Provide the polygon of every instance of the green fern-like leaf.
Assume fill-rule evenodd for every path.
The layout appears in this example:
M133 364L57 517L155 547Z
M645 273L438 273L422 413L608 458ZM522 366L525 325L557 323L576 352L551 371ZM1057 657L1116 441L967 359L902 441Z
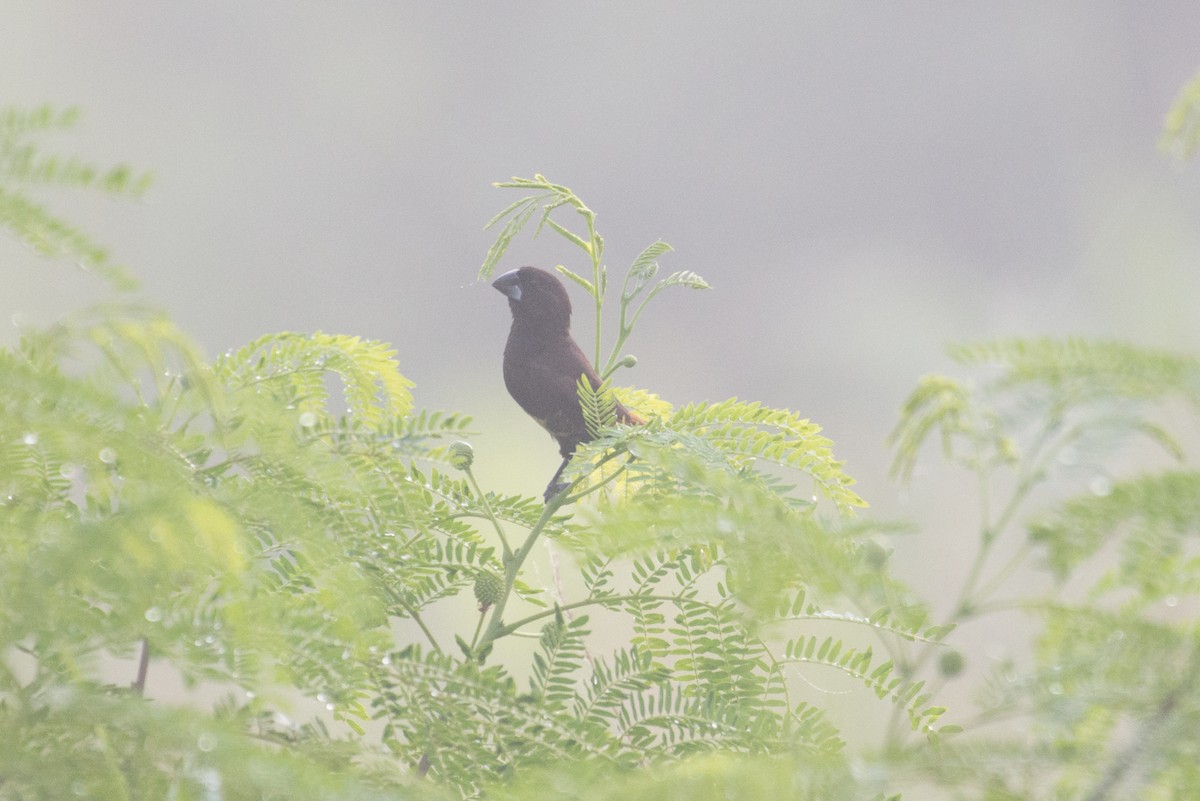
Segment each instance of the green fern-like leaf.
M385 721L384 738L392 750L411 764L426 763L431 777L466 794L478 791L487 782L511 771L519 765L534 765L554 760L573 760L589 754L589 747L577 724L570 717L546 714L540 705L526 703L515 695L511 678L499 667L480 668L473 662L463 662L412 648L389 654L377 670L379 692L374 703L377 717Z
M1031 530L1032 540L1044 549L1048 565L1061 579L1071 575L1084 560L1090 559L1116 539L1121 542L1117 564L1096 589L1136 588L1143 603L1152 603L1165 598L1200 594L1200 560L1192 552L1188 542L1200 535L1200 473L1189 471L1170 471L1116 484L1102 494L1076 498L1034 524Z
M113 261L106 249L77 227L52 212L29 193L37 187L95 188L113 194L136 196L142 194L150 183L150 177L125 165L100 168L77 157L42 153L36 139L50 131L70 129L79 119L78 109L60 110L47 105L33 109L0 108L0 225L30 245L35 252L54 258L67 257L74 259L84 268L104 278L116 289L133 289L136 284L126 269Z
M909 682L899 675L891 659L876 663L872 647L861 649L843 646L842 640L832 637L800 637L787 642L784 649L784 658L788 661L820 665L836 670L860 681L882 699L888 699L902 708L908 715L913 729L922 732L932 732L936 722L945 711L943 707L929 705L930 694L923 692L924 681Z
M750 466L757 462L772 464L808 475L820 491L842 511L864 506L865 502L849 488L855 481L842 470L842 463L833 457L832 442L820 434L819 426L787 410L772 409L755 402L746 402L731 399L717 404L692 404L677 410L667 423L668 428L698 435L723 453L732 467Z
M1181 90L1167 115L1159 145L1162 150L1171 152L1181 159L1191 158L1200 146L1200 74L1196 74Z
M111 261L108 251L82 231L51 212L44 206L25 195L0 185L0 224L7 228L28 244L36 253L53 258L66 257L74 258L86 269L106 279L118 289L135 289L136 284L125 269Z
M629 268L629 276L636 282L635 287L639 288L654 278L659 269L657 261L660 257L672 251L672 246L659 240L646 247L636 258Z
M577 698L575 673L583 666L585 658L585 638L588 633L586 615L567 622L559 612L553 619L544 626L539 642L539 651L535 653L533 663L532 692L548 709L563 710Z
M599 738L601 734L611 737L625 700L635 693L643 692L667 679L667 669L653 661L648 654L635 649L621 650L614 655L611 665L603 660L597 660L594 665L594 672L583 693L576 695L573 713L585 729L593 733L593 737Z
M606 429L612 428L617 422L616 400L606 381L597 388L593 388L586 375L581 374L576 385L580 406L589 435L597 438Z
M936 432L939 436L943 454L946 458L952 457L954 439L958 436L972 436L979 430L979 415L969 388L953 378L932 375L922 377L917 388L905 402L901 410L901 421L889 436L889 443L895 447L896 453L891 472L905 480L910 480L921 445Z
M1123 343L1074 339L1010 340L952 347L949 354L958 362L967 365L995 365L1005 371L995 381L995 387L1006 390L1034 386L1048 388L1059 403L1086 403L1103 399L1156 400L1176 396L1200 405L1200 360L1185 356Z
M480 269L478 277L482 280L488 278L504 255L510 243L538 210L540 198L536 196L528 196L513 203L489 222L485 228L489 228L504 217L509 218L490 248Z
M1178 398L1200 405L1200 360L1120 343L1039 339L1002 341L951 348L953 358L969 366L1000 368L999 374L978 387L944 376L926 376L903 406L900 421L890 438L897 451L892 471L908 479L922 444L936 434L940 437L944 454L972 470L985 472L1000 466L1017 468L1024 459L1029 481L1044 478L1046 460L1068 448L1075 463L1112 451L1117 444L1137 434L1147 438L1177 458L1183 457L1180 445L1164 427L1145 417L1152 405Z
M489 250L478 274L480 280L489 278L511 242L540 209L542 213L536 231L548 226L598 262L601 254L602 240L594 231L594 215L576 194L567 187L549 182L539 174L532 179L514 178L510 181L494 184L500 188L510 188L534 192L512 203L489 221L485 228L490 228L502 220L507 221ZM571 208L586 221L589 229L588 238L581 237L553 219L550 215L561 206ZM603 295L604 287L596 287L570 272L564 273L579 280L592 295Z
M355 337L318 333L307 335L286 332L265 336L222 358L216 365L217 374L235 389L244 392L270 391L294 404L299 413L329 414L329 399L324 377L331 373L340 377L348 413L372 427L385 419L407 415L412 406L411 383L399 373L394 351L384 344Z

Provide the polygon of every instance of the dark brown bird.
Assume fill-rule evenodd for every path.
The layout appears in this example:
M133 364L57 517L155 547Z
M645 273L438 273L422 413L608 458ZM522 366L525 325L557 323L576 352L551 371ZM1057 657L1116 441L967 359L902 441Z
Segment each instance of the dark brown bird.
M569 332L571 307L567 291L556 275L534 267L523 267L499 276L491 285L508 297L513 319L504 353L503 374L508 391L521 407L553 436L558 443L563 460L546 489L544 496L547 501L564 487L557 482L578 445L591 440L582 412L577 391L577 382L583 374L594 389L599 389L602 381ZM618 403L616 407L618 421L628 424L642 424L643 420Z

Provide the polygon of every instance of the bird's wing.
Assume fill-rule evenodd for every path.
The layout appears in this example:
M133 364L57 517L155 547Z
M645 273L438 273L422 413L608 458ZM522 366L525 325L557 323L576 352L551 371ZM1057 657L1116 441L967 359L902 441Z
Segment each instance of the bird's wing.
M556 438L564 455L572 451L577 444L588 439L586 427L579 406L576 385L580 375L591 371L586 359L570 339L565 337L558 341L547 344L544 340L526 343L519 342L505 353L505 382L510 393L524 410Z

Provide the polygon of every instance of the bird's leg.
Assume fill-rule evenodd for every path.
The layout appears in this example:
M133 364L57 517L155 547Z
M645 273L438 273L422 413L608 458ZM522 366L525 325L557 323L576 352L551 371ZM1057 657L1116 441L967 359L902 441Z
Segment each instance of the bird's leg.
M569 486L567 483L559 481L573 454L567 454L550 480L544 492L544 501L547 503L555 496L564 490Z

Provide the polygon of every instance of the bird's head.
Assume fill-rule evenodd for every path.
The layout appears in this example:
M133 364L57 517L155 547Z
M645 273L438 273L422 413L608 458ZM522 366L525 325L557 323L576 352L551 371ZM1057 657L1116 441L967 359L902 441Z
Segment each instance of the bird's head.
M503 274L492 283L493 287L507 296L515 321L565 329L569 327L571 305L565 286L553 273L533 267L526 266Z

